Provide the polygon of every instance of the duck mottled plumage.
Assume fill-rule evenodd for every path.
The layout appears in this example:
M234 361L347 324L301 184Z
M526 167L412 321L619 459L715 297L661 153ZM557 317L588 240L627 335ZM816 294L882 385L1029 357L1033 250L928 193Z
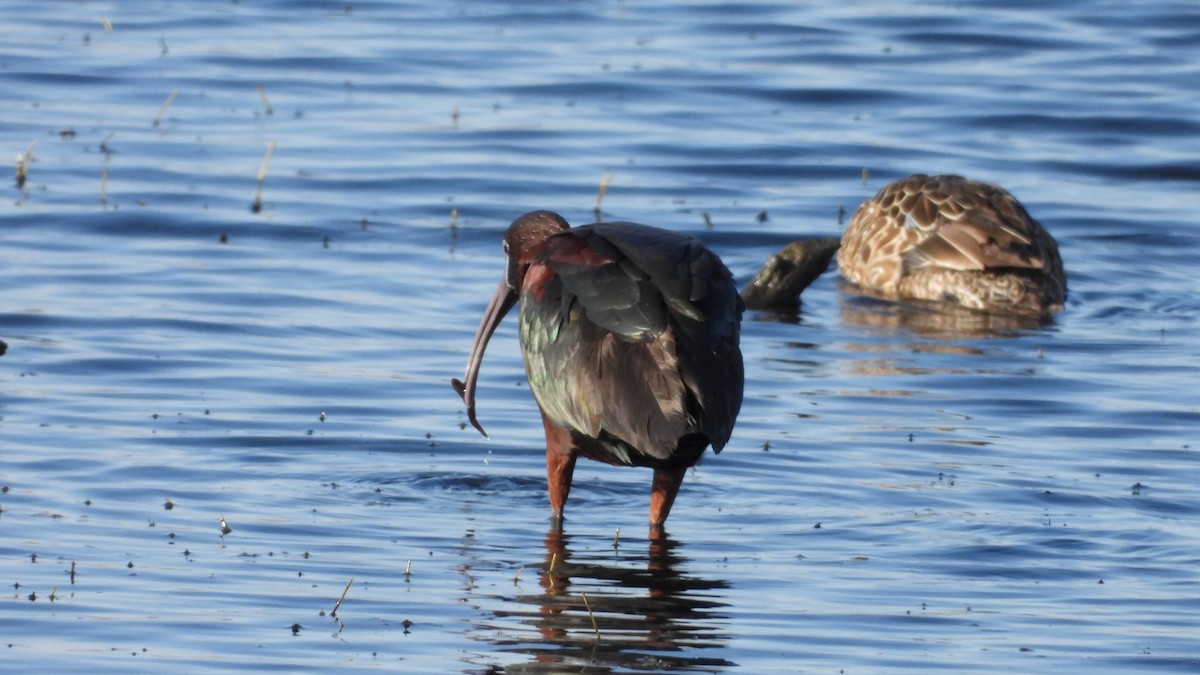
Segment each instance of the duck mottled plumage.
M953 302L971 309L992 313L1047 314L1061 310L1066 298L1066 280L1055 240L1010 193L995 185L954 176L927 176L918 174L890 183L856 210L843 236L837 257L840 274L869 294L885 298Z

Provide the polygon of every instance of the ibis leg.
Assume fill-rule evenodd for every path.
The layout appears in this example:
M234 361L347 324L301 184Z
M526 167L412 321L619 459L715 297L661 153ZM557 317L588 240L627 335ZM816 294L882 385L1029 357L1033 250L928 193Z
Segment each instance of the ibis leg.
M650 503L650 517L651 535L662 534L663 528L686 472L686 466L677 468L663 468L655 469L654 473Z
M547 446L546 451L547 481L549 497L552 513L552 520L561 525L565 505L570 491L577 455L568 431L556 427L543 415Z

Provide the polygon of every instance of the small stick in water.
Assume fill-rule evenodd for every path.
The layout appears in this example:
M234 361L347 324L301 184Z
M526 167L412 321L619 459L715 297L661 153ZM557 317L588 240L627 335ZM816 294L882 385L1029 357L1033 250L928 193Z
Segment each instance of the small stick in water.
M152 128L158 128L163 117L177 95L177 89L170 92L162 106L152 121Z
M341 595L335 604L331 612L331 616L336 618L338 609L342 603L347 594L349 589L353 582L353 577L348 582Z
M269 145L264 156L257 175L257 182L258 186L256 196L251 207L252 212L259 213L262 208L262 198L263 186L267 169L274 150L276 146L276 141L272 140Z
M30 144L24 153L18 156L18 162L16 172L16 183L18 188L23 188L26 182L29 166L32 160L32 152L38 141L35 138Z
M616 529L613 545L615 551L619 548L619 542L620 528L619 525Z
M600 639L601 635L596 619L588 601L586 594L581 591L581 597L586 608L597 638Z
M102 206L106 206L107 202L106 194L107 188L108 171L107 166L103 166L101 173L100 202ZM170 500L168 500L167 504L170 504Z
M268 116L273 115L273 108L270 103L264 88L261 84L255 84L256 88L265 107L265 111Z
M594 209L594 214L597 222L599 222L601 218L601 203L607 191L611 177L611 173L605 173L601 179L598 191L596 202Z
M514 585L518 585L519 576L524 570L526 566L522 565L517 571L513 578Z
M406 566L405 573L405 582L408 583L411 577L411 560L408 560Z

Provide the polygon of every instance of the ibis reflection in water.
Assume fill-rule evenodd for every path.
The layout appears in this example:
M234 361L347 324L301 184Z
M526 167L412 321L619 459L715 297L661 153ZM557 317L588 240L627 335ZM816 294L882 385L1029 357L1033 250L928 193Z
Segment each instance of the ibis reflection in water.
M743 305L727 267L695 237L627 222L599 223L571 228L559 214L535 210L514 220L503 239L508 267L477 331L463 381L452 382L465 404L470 422L485 436L475 412L476 383L487 342L507 312L519 302L519 334L528 380L540 410L545 431L549 498L553 518L560 526L576 460L582 456L614 465L645 466L654 470L650 502L651 536L660 535L686 472L710 445L718 453L729 440L743 397L743 362L738 340Z

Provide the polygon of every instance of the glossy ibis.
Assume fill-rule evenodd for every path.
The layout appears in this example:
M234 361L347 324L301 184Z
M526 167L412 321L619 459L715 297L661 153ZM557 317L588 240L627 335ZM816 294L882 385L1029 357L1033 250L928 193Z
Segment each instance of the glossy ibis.
M840 273L867 293L886 298L953 302L971 309L1000 314L1048 314L1061 309L1066 297L1066 280L1056 242L1011 194L995 185L954 176L913 175L887 185L856 210L844 234L837 256Z
M582 456L614 465L645 466L654 469L650 503L651 534L660 533L688 467L695 464L709 445L718 453L729 439L743 397L743 364L739 344L742 303L727 267L697 239L671 231L625 222L600 223L571 228L560 215L547 211L534 211L515 219L503 239L508 268L477 330L463 381L451 381L467 407L468 420L486 436L474 413L476 383L487 342L507 311L519 302L519 336L530 386L541 412L546 440L548 490L553 520L560 527L577 457Z

